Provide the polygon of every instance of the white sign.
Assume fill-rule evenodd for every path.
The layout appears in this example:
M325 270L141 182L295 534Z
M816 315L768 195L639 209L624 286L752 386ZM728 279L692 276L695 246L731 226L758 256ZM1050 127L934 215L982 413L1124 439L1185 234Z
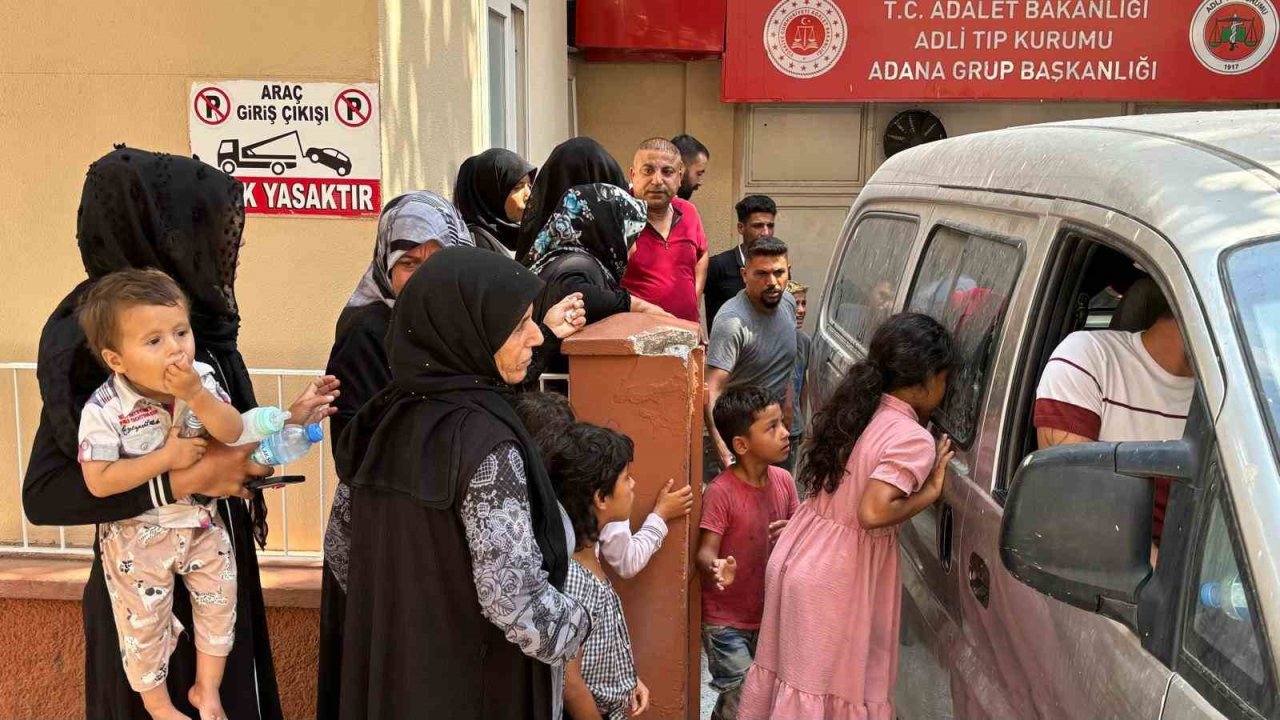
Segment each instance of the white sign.
M380 116L376 83L297 83L277 81L233 80L192 83L188 107L191 151L203 160L238 178L243 184L246 214L325 216L376 216L381 210L380 181Z

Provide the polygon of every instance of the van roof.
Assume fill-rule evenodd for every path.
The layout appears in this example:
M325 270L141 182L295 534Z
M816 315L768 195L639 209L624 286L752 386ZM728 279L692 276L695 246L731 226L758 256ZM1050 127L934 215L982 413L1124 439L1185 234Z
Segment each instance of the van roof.
M1280 234L1280 110L1251 110L1131 116L1031 125L961 136L917 147L888 159L872 179L871 184L902 184L959 187L1073 199L1109 208L1151 225L1185 253L1211 264L1224 248L1265 235Z

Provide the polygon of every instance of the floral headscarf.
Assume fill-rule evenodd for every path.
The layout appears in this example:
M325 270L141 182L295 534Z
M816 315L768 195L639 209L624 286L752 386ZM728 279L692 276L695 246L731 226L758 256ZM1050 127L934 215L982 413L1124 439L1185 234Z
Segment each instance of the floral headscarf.
M556 257L569 252L584 253L594 258L615 282L620 282L626 270L630 246L645 226L647 220L646 205L628 192L611 184L597 183L572 187L568 190L536 239L525 261L533 272L538 273Z

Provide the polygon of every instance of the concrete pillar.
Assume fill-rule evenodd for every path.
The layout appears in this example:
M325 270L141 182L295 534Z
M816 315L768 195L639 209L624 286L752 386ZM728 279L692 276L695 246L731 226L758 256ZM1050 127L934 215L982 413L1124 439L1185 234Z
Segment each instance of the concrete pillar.
M678 489L702 477L703 349L699 347L697 324L630 313L615 316L591 325L564 343L563 350L570 358L570 400L579 419L621 431L634 440L637 454L631 470L636 482L632 527L638 527L653 506L656 495L670 477ZM699 711L700 583L693 566L701 504L701 482L695 482L695 507L689 518L671 524L666 541L644 570L632 580L612 580L622 600L640 677L651 690L651 710L645 715L659 720L697 720Z

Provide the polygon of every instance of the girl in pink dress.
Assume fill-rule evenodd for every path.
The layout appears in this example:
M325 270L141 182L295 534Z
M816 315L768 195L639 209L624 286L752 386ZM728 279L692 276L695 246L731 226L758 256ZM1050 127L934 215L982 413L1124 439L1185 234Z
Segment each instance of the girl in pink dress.
M807 497L779 540L768 563L764 612L755 663L747 675L739 709L739 720L893 720L901 594L897 527L941 497L946 466L953 454L945 435L938 446L923 425L943 400L949 371L958 361L958 351L948 331L931 317L906 312L888 319L874 334L866 361L855 365L816 417L799 478Z

